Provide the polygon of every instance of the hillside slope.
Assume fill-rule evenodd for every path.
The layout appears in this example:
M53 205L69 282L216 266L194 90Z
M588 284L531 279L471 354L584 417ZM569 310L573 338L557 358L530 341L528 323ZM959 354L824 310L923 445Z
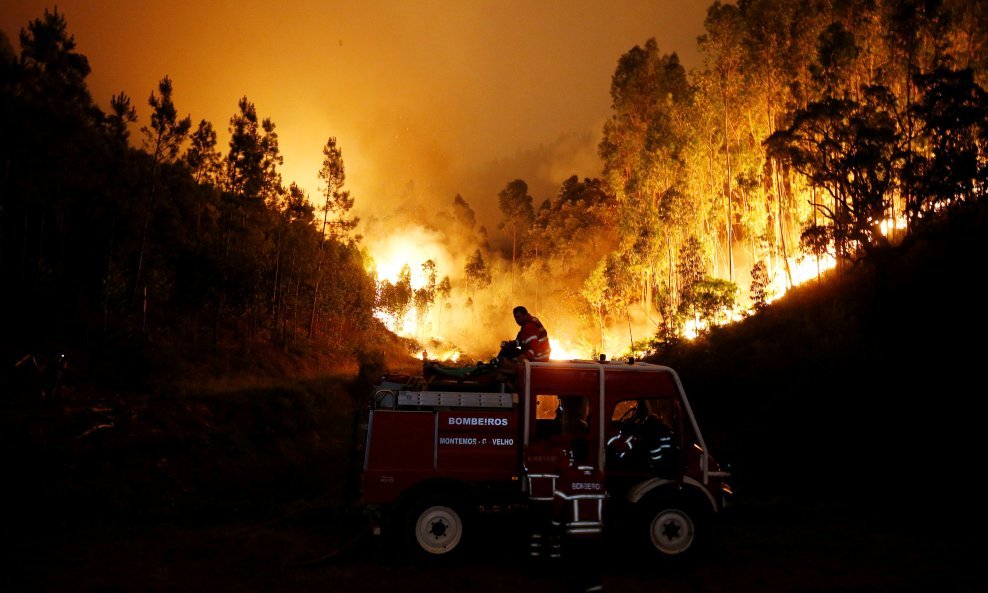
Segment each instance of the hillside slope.
M680 345L652 360L677 368L706 432L708 446L733 468L739 500L779 496L853 508L867 515L909 521L908 514L922 507L955 525L984 517L971 489L963 485L971 469L979 467L980 400L986 319L980 310L984 301L979 276L988 255L988 207L966 206L917 233L887 253L881 262L862 262L843 275L798 288L760 314L692 343Z

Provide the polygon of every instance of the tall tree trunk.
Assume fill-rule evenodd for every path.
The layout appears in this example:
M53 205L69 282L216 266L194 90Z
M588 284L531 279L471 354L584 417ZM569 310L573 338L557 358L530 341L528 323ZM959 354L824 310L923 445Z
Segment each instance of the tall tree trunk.
M793 287L793 280L788 258L786 238L786 232L783 223L784 212L783 205L783 201L785 194L785 190L779 178L778 165L777 159L772 158L772 163L774 178L774 182L776 187L777 207L778 229L781 253L785 269L787 281L787 289Z
M811 185L811 196L813 216L813 222L814 228L818 223L818 214L816 187ZM818 251L815 254L817 278L818 283L822 280L820 262L820 255Z
M148 240L149 228L153 210L156 187L156 173L158 161L158 150L156 147L154 158L152 162L150 177L150 185L147 206L142 227L141 242L138 257L137 265L134 282L134 300L136 298L141 289L142 275Z
M295 288L295 292L293 300L292 315L292 322L291 341L294 343L297 337L298 327L298 316L300 296L301 274L301 262L297 262L297 268Z
M315 335L316 315L319 292L321 281L321 263L317 268L317 278L314 286L308 334L308 338L311 342Z
M109 296L110 290L113 255L113 244L117 217L115 215L111 222L107 252L106 266L103 284L104 284L103 307L103 333L107 334L109 326Z
M275 266L270 309L271 317L271 321L272 341L277 344L279 331L279 319L282 299L279 288L282 253L282 243L283 235L279 231L276 241Z
M728 99L726 89L726 81L724 81L725 89L723 92L724 114L723 120L724 124L724 140L726 164L726 174L727 224L727 248L729 279L732 283L734 279L733 242L732 186L732 175L730 155L728 127Z

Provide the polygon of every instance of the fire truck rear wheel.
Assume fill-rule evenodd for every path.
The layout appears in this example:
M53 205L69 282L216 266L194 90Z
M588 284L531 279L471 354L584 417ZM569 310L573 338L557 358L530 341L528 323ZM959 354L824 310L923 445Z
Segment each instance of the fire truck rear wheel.
M652 507L648 517L648 538L655 551L662 557L668 558L684 556L696 547L697 531L698 525L693 515L685 508L669 507L656 505Z
M406 533L410 536L410 543L417 552L431 558L448 557L462 547L464 532L464 515L459 505L452 501L440 498L428 497L411 506L407 519Z

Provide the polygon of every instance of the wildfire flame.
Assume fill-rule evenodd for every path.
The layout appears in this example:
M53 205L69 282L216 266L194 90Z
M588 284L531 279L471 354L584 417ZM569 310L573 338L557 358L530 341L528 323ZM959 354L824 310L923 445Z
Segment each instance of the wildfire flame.
M800 258L789 258L789 268L792 279L792 286L797 286L811 280L819 278L822 274L836 266L836 261L834 257L828 254L818 257L809 256ZM789 288L784 271L779 270L774 276L769 284L766 302L773 302L785 295Z
M379 283L385 282L398 283L404 266L408 266L410 274L410 284L413 291L426 287L430 279L422 265L431 260L440 270L450 259L436 234L420 227L412 227L379 239L372 243L370 250L373 255L373 270ZM422 333L430 330L434 326L433 311L420 312L413 305L399 318L395 315L380 309L375 310L374 315L390 330L400 335L422 339ZM441 335L428 336L441 340Z
M422 265L431 260L435 265L436 281L446 275L455 276L460 264L444 243L442 237L434 231L411 226L369 243L373 257L370 271L375 273L379 283L388 282L395 284L400 280L403 267L408 267L412 291L427 287L431 281ZM393 332L422 342L431 341L434 351L421 353L433 360L459 362L466 354L447 341L442 334L450 331L454 336L468 334L476 338L476 330L480 325L475 318L467 322L465 313L459 305L467 296L461 293L450 316L460 315L458 329L454 320L439 322L440 306L435 302L425 311L418 311L413 303L401 317L380 309L374 315ZM585 360L595 357L598 349L612 357L636 354L629 349L629 335L620 330L606 331L591 341L582 337L573 340L572 328L555 326L549 329L553 360ZM784 296L790 288L817 279L836 266L835 258L828 254L817 257L804 255L774 262L775 271L770 279L765 300L770 303ZM682 330L684 339L694 339L708 328L705 322L689 319ZM719 322L726 323L739 320L753 310L740 304L735 310L727 312ZM887 235L894 234L906 227L906 221L900 218L882 222L882 231ZM634 330L639 339L653 333L655 328L641 326ZM493 336L491 345L504 337Z
M581 350L565 339L554 339L550 337L551 352L550 357L551 360L563 360L586 359L590 357L586 354L580 354Z

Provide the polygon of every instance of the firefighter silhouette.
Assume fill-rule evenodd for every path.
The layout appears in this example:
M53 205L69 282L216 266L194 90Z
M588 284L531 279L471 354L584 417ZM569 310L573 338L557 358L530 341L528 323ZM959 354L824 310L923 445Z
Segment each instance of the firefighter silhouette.
M650 412L647 405L640 401L626 416L616 423L618 431L610 436L607 442L608 463L616 469L635 471L647 471L657 476L667 476L675 472L678 455L678 444L674 433L665 421L657 414Z

